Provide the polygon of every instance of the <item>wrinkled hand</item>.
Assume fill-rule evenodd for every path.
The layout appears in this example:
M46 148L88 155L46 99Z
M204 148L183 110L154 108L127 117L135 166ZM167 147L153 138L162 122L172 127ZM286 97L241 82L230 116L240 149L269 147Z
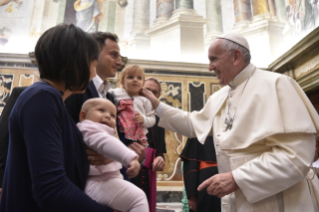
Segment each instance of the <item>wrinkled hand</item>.
M157 156L154 160L152 166L152 170L155 171L162 171L164 169L165 163L164 159L160 156Z
M144 123L144 119L142 115L139 115L141 114L136 111L135 112L135 116L133 117L133 121L134 121L139 124L143 124Z
M239 188L235 181L233 177L232 172L226 172L228 173L217 174L210 178L206 180L198 187L198 191L200 191L206 187L207 187L207 193L211 195L215 195L221 198L224 196L229 194L239 189Z
M143 144L142 140L138 140L138 144L137 142L133 142L127 146L131 149L139 156L138 161L141 162L144 160L145 156L145 148Z
M188 202L189 208L195 212L197 211L197 199L195 195L193 195L189 197Z
M110 159L106 157L87 147L86 148L86 152L88 156L88 159L91 165L105 165L113 161L113 160Z
M126 173L128 174L129 178L133 178L137 176L139 172L141 167L140 164L137 159L133 159L128 165L128 167Z
M156 109L158 106L160 102L154 95L151 91L148 90L143 88L142 90L141 88L140 95L141 95L145 97L151 101L153 108L154 109Z

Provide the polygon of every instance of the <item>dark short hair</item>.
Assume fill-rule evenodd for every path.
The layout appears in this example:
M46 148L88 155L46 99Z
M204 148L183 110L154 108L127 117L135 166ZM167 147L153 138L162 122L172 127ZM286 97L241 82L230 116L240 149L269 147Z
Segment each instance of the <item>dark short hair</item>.
M98 56L98 47L97 43L92 36L73 24L68 25L66 24L61 24L46 31L39 39L35 47L35 54L40 74L40 78L58 82L65 81L65 90L69 90L73 91L80 90L84 90L87 88L90 78L90 65L92 61L97 60Z
M102 32L98 31L98 32L91 33L91 34L97 42L99 44L99 48L102 49L105 44L105 40L108 39L109 39L117 43L118 43L118 36L115 34L107 32Z

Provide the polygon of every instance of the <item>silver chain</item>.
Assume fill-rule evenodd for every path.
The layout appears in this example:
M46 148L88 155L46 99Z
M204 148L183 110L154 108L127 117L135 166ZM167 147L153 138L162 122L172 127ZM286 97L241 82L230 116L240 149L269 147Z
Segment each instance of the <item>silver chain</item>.
M228 105L230 93L231 87L229 89L228 93L227 106L228 108L227 112L228 118L226 116L225 120L225 124L227 124L225 131L230 130L232 128L232 124L233 122L237 111L237 107L239 103L246 86L252 75L256 69L256 66L255 68L250 75L246 82L240 95L239 100L235 108L235 110L234 114L232 118L230 116L229 109L229 105Z

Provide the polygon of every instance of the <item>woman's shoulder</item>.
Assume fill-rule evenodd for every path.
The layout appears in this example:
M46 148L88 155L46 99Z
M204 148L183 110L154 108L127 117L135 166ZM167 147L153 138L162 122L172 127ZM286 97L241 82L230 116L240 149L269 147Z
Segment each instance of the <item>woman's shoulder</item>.
M23 103L23 105L29 103L33 104L38 103L42 105L52 104L54 101L56 105L57 104L63 105L63 100L61 95L59 91L50 85L45 83L39 82L37 82L27 88L22 92L17 101L17 104L22 106Z

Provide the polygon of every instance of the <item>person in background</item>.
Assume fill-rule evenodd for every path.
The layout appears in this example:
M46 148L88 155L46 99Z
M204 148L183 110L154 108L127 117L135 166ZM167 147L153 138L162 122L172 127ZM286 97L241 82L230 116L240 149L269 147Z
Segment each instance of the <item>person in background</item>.
M81 133L69 115L64 105L65 99L74 93L83 93L91 79L95 76L98 53L98 47L92 36L84 32L79 28L71 24L69 25L59 25L48 30L40 37L35 47L35 56L38 64L41 80L28 87L19 97L10 115L9 122L10 141L3 185L0 208L1 212L24 211L36 212L41 211L84 211L108 211L106 207L89 198L84 192L89 169L89 165Z
M156 171L162 171L165 166L165 162L164 153L166 153L165 133L165 129L158 126L159 119L156 115L156 122L154 126L148 129L147 139L148 143L148 147L145 148L146 154L144 163L140 172L137 177L131 179L129 180L140 188L145 192L148 199L150 208L150 212L155 212L156 208ZM153 93L156 98L159 98L161 94L161 87L159 81L155 78L145 78L144 88L148 90Z
M9 116L15 103L19 96L26 88L27 87L17 87L13 88L12 92L2 112L0 119L0 170L0 200L1 198L2 186L7 157L9 140L9 133L8 126Z
M220 199L216 196L209 195L205 190L198 191L197 189L199 185L212 176L218 174L218 169L216 159L215 149L213 140L212 136L208 136L205 141L204 145L200 144L196 138L189 138L186 143L180 156L183 162L183 176L186 194L187 199L190 212L200 212L204 211L221 212L221 203Z

